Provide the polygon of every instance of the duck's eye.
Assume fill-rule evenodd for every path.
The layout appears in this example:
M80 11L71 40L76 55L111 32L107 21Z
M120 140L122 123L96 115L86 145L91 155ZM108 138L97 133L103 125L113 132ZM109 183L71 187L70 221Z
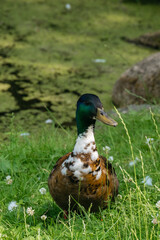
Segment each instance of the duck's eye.
M87 102L84 103L87 105L91 105L91 103L87 101Z

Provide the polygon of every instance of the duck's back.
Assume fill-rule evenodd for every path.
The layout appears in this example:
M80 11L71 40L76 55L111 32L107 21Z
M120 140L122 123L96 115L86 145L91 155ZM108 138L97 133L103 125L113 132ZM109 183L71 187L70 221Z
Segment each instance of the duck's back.
M92 205L91 211L96 211L100 208L104 208L107 207L107 202L108 198L113 198L117 195L119 183L117 177L113 168L111 164L107 161L105 157L100 156L94 161L91 160L89 154L80 154L74 155L72 151L59 159L53 169L49 177L48 182L49 189L52 196L56 203L64 210L68 209L70 203L70 209L77 208L77 202L79 203L87 209ZM70 201L68 200L70 195Z

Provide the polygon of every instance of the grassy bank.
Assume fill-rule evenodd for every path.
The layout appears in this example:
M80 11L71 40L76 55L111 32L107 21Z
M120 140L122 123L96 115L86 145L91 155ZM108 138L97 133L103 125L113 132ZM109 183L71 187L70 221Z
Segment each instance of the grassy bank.
M119 194L115 202L110 205L109 208L96 214L84 211L82 207L81 215L70 211L68 220L64 220L62 211L53 203L47 187L47 178L54 164L59 157L72 150L76 137L76 133L64 130L59 130L52 126L43 128L38 136L20 136L20 132L11 127L9 143L1 146L0 152L1 166L0 187L1 191L0 198L0 235L2 239L72 239L140 239L157 240L160 236L160 210L156 207L156 203L160 200L160 163L159 159L160 153L160 115L159 111L155 109L154 114L148 110L126 114L122 114L122 118L117 116L117 120L120 124L115 128L111 128L98 123L96 130L96 141L99 153L108 157L113 156L113 165L115 169L120 183ZM112 149L108 152L102 149L107 145ZM15 208L10 205L11 201L16 201ZM41 219L42 214L47 216L46 220ZM32 206L32 210L27 208Z

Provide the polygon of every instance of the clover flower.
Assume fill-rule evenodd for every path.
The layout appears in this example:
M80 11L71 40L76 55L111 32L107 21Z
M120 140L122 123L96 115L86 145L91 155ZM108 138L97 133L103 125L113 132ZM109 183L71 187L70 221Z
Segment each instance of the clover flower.
M122 199L122 195L118 194L117 197L120 199Z
M156 203L156 207L160 210L160 200Z
M137 157L136 156L135 160L134 160L130 162L129 161L129 166L133 166L138 162L136 161L140 161L141 160Z
M47 216L46 215L42 215L41 218L44 222L47 218Z
M44 122L47 124L51 124L53 121L54 120L48 119Z
M153 142L154 140L154 138L147 138L146 136L146 144L149 144Z
M13 180L12 180L10 175L6 176L6 180L5 178L6 183L10 185L11 183L12 185Z
M46 194L46 189L45 188L41 188L40 190L39 188L39 191L42 195Z
M8 210L11 212L17 208L18 206L16 202L17 201L11 201L8 206Z
M106 59L94 59L93 62L98 63L105 63L106 61Z
M106 151L110 151L112 149L108 146L106 146L102 148L104 149L102 150Z
M114 159L113 156L109 156L108 159L110 162L113 162Z
M32 209L32 207L28 207L26 211L29 216L33 216L35 211L35 210Z
M129 162L129 166L134 166L136 163L135 159L134 161Z
M65 6L65 7L67 10L71 10L71 6L68 2Z
M148 176L147 175L143 181L141 181L141 183L145 183L145 186L152 186L152 178Z
M158 224L158 222L156 218L155 217L152 221L152 222L154 225Z
M11 178L11 176L9 174L7 177L6 175L6 180L12 179Z
M31 134L27 132L23 132L25 133L21 133L20 136L29 136Z

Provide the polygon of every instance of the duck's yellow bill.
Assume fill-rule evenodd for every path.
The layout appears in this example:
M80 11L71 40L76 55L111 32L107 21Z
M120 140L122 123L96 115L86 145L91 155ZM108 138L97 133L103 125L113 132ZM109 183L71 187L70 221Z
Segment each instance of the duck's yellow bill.
M97 114L96 119L97 119L102 122L108 125L113 126L114 126L114 127L118 125L118 123L107 115L107 113L102 110L104 109L97 108Z

